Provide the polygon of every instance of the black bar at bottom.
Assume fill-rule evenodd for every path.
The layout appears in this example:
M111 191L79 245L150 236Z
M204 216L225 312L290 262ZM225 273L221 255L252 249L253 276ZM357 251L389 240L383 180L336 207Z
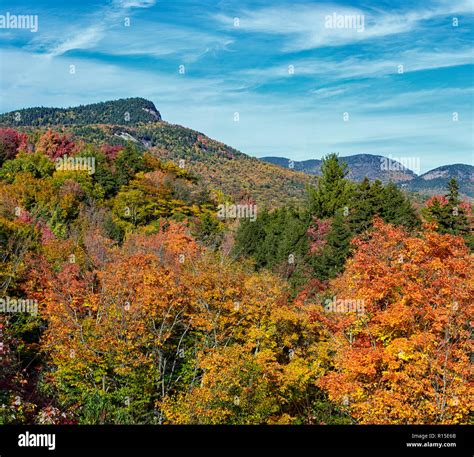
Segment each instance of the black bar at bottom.
M248 449L252 448L281 449L395 449L418 454L429 450L431 455L451 453L470 455L466 451L473 448L468 438L472 431L471 427L454 425L438 426L245 426L127 426L111 426L107 425L95 426L25 426L5 425L0 427L0 457L7 457L32 453L52 455L62 455L62 451L68 450L147 449Z

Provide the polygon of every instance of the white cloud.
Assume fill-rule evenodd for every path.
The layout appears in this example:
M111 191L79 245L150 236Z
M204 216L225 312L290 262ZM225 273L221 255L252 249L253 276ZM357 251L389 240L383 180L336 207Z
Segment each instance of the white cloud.
M125 56L138 55L157 57L173 55L189 62L199 59L204 53L226 49L233 41L224 35L165 24L140 20L140 27L115 27L109 30L103 38L95 47L95 51L107 54Z
M121 8L148 8L153 6L156 4L156 0L114 0L114 5L115 5Z
M244 10L237 14L239 21L239 28L249 32L283 36L285 40L282 50L286 52L300 51L330 46L338 46L358 42L409 32L415 30L421 21L448 14L459 13L472 13L472 4L465 0L455 0L450 2L446 1L423 4L423 9L417 10L408 10L397 13L375 9L363 9L337 5L331 3L310 5L306 4L292 4L288 6L275 6L251 10ZM326 18L334 14L345 16L364 16L364 30L360 31L355 28L326 28ZM226 27L234 28L234 17L218 14L212 17Z
M251 79L255 84L274 79L287 78L302 76L311 76L322 78L327 82L331 81L346 80L357 78L374 78L398 73L401 65L404 73L470 64L474 63L474 58L471 48L460 48L453 50L440 50L436 51L419 49L414 49L379 57L367 58L356 56L345 58L314 58L291 60L294 70L294 75L289 75L287 65L242 70L241 74Z
M48 50L47 54L51 57L62 55L69 51L77 49L89 49L94 47L104 36L104 30L102 26L98 25L93 25L86 28L79 33L74 33L68 38L55 44Z
M343 94L347 92L348 91L348 87L340 86L336 87L330 87L311 90L310 93L317 96L319 98L328 98Z
M33 38L28 46L28 49L41 51L47 54L51 57L59 56L73 50L86 50L95 48L100 42L104 40L113 28L118 24L123 25L124 18L124 14L130 14L129 10L135 8L148 8L153 6L157 0L115 0L110 4L102 7L86 16L74 21L67 21L60 23L52 24L39 36ZM115 48L120 48L120 42L115 44Z
M122 10L126 5L131 6L137 2L119 2L122 9L115 7L105 7L95 13L72 22L66 21L48 23L41 33L31 38L24 49L54 57L63 55L70 51L79 50L85 50L113 56L146 56L153 57L174 56L180 59L185 63L196 61L208 53L226 50L234 41L224 34L212 32L196 28L184 27L148 20L142 16L139 21L130 16L126 26L124 20L129 13Z

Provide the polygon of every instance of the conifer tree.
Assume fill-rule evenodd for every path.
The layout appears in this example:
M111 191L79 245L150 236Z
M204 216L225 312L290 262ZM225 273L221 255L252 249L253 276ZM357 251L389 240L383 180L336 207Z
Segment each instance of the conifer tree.
M383 206L380 214L385 222L397 225L402 225L410 229L414 229L420 225L420 220L408 198L403 193L394 183L391 182L384 186L382 193L382 198Z
M452 177L447 186L447 193L443 196L435 196L430 199L423 210L423 214L426 220L437 223L437 232L463 236L471 249L474 247L474 241L472 233L471 235L472 217L471 207L468 203L461 201L459 194L459 187L456 180Z
M448 183L447 188L447 193L445 196L448 202L449 211L447 221L446 219L447 233L458 235L467 235L469 232L468 206L463 203L459 197L459 186L456 179L452 178Z
M350 226L353 233L360 233L370 227L371 221L376 211L374 204L373 192L371 192L371 185L369 179L366 177L360 184L356 185L354 191L351 196L347 210L348 213Z
M320 219L323 219L334 216L337 210L345 206L348 200L351 186L350 182L345 179L348 173L347 164L340 161L337 154L330 154L323 159L321 170L321 175L318 179L316 188L312 187L308 187L309 206L311 214Z
M333 278L342 271L343 267L351 249L350 242L354 235L353 231L350 224L350 216L345 210L338 210L332 221L330 230L327 235L326 239L326 243L320 254L311 257L310 262L312 264L315 276L319 279L325 280Z

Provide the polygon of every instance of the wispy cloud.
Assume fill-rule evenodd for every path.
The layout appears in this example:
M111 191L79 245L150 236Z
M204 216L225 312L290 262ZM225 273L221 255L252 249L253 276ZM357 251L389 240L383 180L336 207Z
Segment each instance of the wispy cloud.
M148 8L156 4L156 0L114 0L113 4L124 9L129 8Z
M345 87L339 86L337 87L328 87L317 89L310 90L310 93L318 97L319 98L328 98L343 94L347 92L349 87Z
M87 14L83 17L72 21L65 21L58 23L52 28L31 41L28 48L32 50L36 50L44 53L51 57L59 56L74 50L86 50L95 48L100 42L106 38L110 30L118 24L123 26L126 15L131 13L134 8L149 8L155 5L156 0L114 0L113 2Z
M72 51L82 51L111 56L124 56L167 57L172 56L184 63L196 61L205 54L222 51L232 44L234 40L225 34L202 30L195 27L171 24L148 19L141 16L139 20L135 20L133 14L145 8L150 8L155 5L155 1L116 0L112 3L71 21L53 19L42 31L38 36L33 36L25 47L29 51L46 55L51 58L57 57Z
M473 18L468 1L394 0L352 1L351 6L311 1L276 0L271 8L253 0L195 1L112 0L93 9L80 4L60 10L48 0L39 0L40 28L37 34L10 30L0 34L0 51L9 71L2 71L0 82L1 88L0 110L5 111L31 106L69 106L138 95L153 100L166 120L194 128L252 155L279 155L297 159L318 158L331 151L346 154L364 153L421 156L423 170L450 162L470 162L472 154L472 48ZM325 15L332 14L364 14L364 31L324 28ZM451 27L452 16L459 16L459 28ZM459 123L452 122L453 111L459 112ZM343 112L350 112L350 122L343 122ZM182 63L187 67L184 75L177 70ZM234 122L234 112L239 112L240 122ZM75 74L69 72L71 63L75 65ZM239 18L239 27L235 27L234 16ZM130 27L123 24L128 17Z
M222 34L215 34L186 27L141 20L139 27L114 27L95 45L95 50L105 54L119 56L139 56L160 57L173 55L187 62L198 60L204 53L209 52L223 50L233 43L232 39Z
M242 70L242 74L253 78L255 82L262 82L267 80L306 76L323 77L325 81L348 80L356 78L372 78L401 73L407 73L425 70L444 68L474 63L474 58L471 47L434 52L429 50L417 49L390 53L389 55L368 56L364 55L344 58L336 57L325 57L287 60L287 64L275 66ZM292 65L293 73L288 73L288 65Z
M399 13L392 11L386 11L376 8L357 8L338 5L333 3L319 4L292 4L281 6L275 6L251 10L242 10L237 16L239 20L239 29L248 32L283 36L285 39L282 50L286 52L300 51L330 46L336 46L367 41L388 36L410 32L416 29L422 21L447 14L458 13L472 13L472 3L463 0L449 2L445 1L432 4L424 4L419 10L407 10ZM341 16L360 16L364 18L364 27L362 31L355 28L330 28L326 26L327 17L335 14ZM235 28L234 21L235 17L217 13L213 18L227 28Z
M72 50L81 49L88 49L93 47L103 38L104 32L103 26L97 25L92 25L82 30L81 33L74 34L70 37L58 42L51 43L51 47L46 53L51 57L60 56Z

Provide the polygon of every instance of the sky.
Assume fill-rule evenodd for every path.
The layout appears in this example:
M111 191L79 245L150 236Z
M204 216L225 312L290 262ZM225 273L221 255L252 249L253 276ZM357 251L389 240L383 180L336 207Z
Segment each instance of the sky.
M348 1L174 0L49 1L0 0L0 113L35 106L65 107L129 97L143 97L154 102L164 120L195 129L255 157L278 156L299 160L316 159L334 151L341 155L376 154L419 161L421 173L442 165L457 163L474 164L474 102L473 2L469 0L416 0ZM11 16L34 15L28 28L10 28L1 22L8 12Z

